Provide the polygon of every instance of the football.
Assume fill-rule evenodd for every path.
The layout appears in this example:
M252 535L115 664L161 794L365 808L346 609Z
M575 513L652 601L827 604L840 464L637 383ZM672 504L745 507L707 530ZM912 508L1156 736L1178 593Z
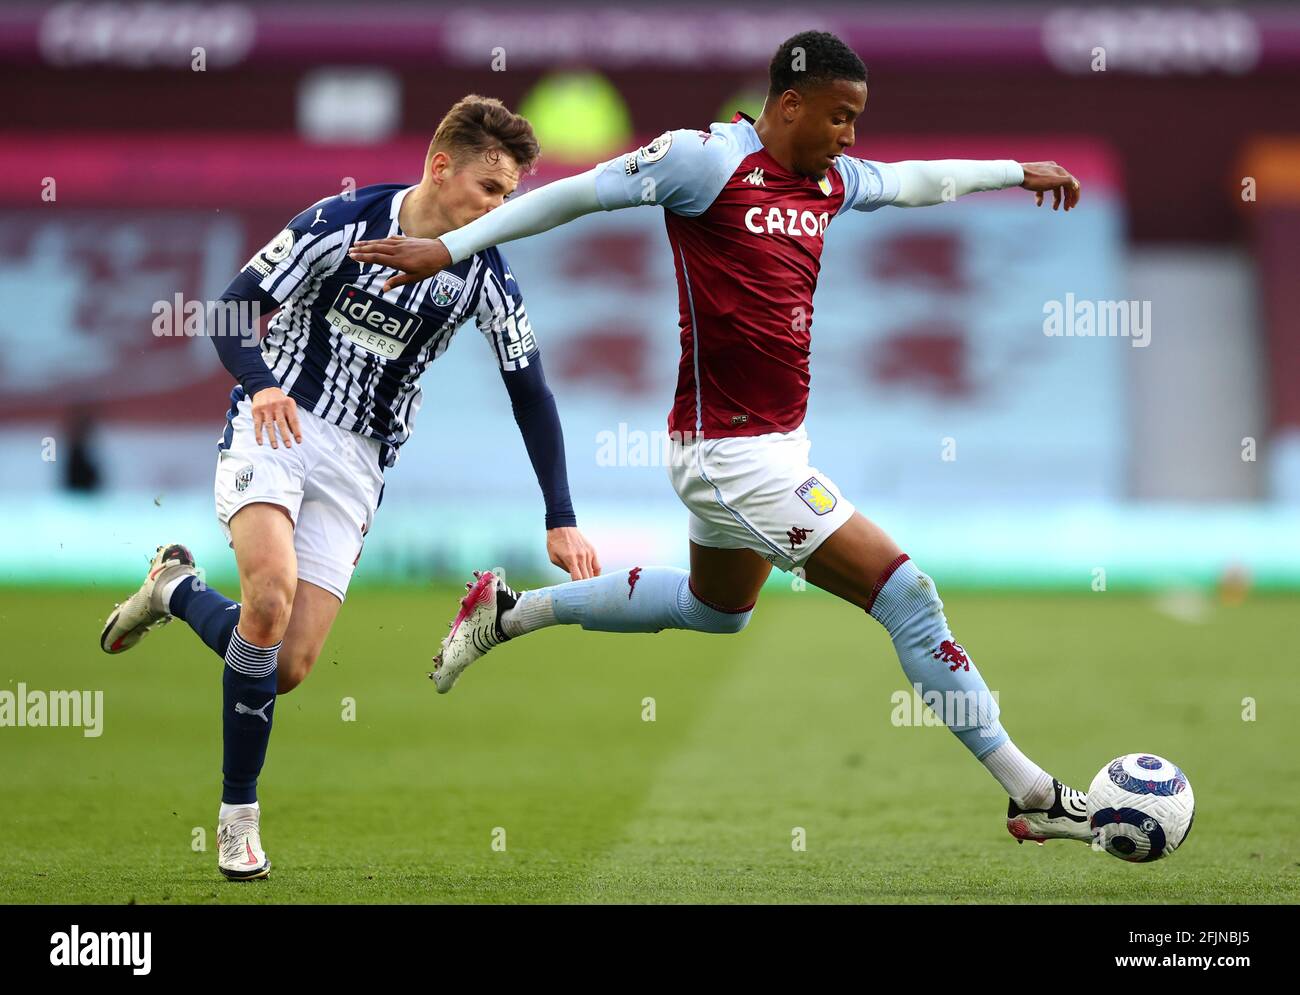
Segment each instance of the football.
M1184 842L1190 832L1194 814L1194 796L1189 780L1178 766L1154 754L1135 753L1116 758L1101 769L1091 783L1087 798L1087 813L1095 844L1117 858L1132 862L1149 862L1168 856Z

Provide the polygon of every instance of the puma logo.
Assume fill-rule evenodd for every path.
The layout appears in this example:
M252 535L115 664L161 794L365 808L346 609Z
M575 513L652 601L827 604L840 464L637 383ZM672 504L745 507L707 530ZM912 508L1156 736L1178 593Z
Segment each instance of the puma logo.
M269 723L269 719L265 713L265 709L273 703L274 697L258 709L253 709L245 705L241 702L236 702L235 708L236 714L251 715L255 715L261 718L265 722Z

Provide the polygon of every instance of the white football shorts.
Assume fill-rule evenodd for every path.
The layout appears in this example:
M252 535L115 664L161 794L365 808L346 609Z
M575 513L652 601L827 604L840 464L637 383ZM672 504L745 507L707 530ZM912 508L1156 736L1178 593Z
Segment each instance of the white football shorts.
M342 601L382 495L384 481L380 461L381 443L332 424L299 407L298 412L303 441L287 449L281 440L278 448L271 448L264 426L262 446L255 442L251 413L252 400L245 396L231 407L219 446L214 489L217 517L228 543L231 539L230 520L245 505L261 502L284 507L293 522L298 578L326 589Z
M851 517L855 509L829 478L809 464L810 441L803 426L792 432L682 442L673 437L670 447L669 475L678 495L690 512L689 532L691 541L710 548L749 548L786 572L802 566L819 545Z

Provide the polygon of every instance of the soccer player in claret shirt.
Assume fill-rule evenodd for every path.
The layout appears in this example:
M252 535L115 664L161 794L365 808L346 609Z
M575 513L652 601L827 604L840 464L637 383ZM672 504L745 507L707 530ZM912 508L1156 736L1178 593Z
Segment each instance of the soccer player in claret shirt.
M802 425L809 391L810 321L825 229L850 211L932 205L974 192L1021 186L1069 210L1079 202L1079 183L1055 162L942 160L884 163L847 156L867 97L867 70L855 53L832 34L806 31L783 42L770 64L770 90L761 117L666 133L645 147L524 195L483 219L435 240L392 239L358 242L352 258L403 270L390 284L426 277L487 246L534 234L596 211L655 204L663 209L678 284L682 351L675 399L669 419L672 485L690 512L690 571L648 565L594 579L515 594L489 573L480 573L435 661L434 680L445 693L469 664L498 644L552 624L577 624L592 630L651 632L671 627L732 634L744 628L770 570L803 568L807 580L864 610L887 628L908 679L929 700L977 702L976 707L945 710L944 722L1010 794L1007 828L1018 840L1089 839L1084 794L1061 784L1021 752L1004 731L984 679L949 629L934 582L881 529L855 510L829 477L809 463L809 440Z
M199 582L193 556L180 543L160 546L142 587L110 614L99 639L106 653L122 653L171 616L182 618L223 661L223 791L218 822L218 868L230 879L266 877L271 865L261 844L257 781L264 764L277 695L293 690L312 668L336 617L381 499L386 468L393 466L421 405L420 377L472 316L495 356L545 501L549 558L576 580L600 575L595 551L578 530L569 492L560 422L517 282L498 249L485 247L432 277L389 290L381 286L392 271L357 263L346 254L354 240L372 234L437 236L498 209L541 151L528 122L494 99L471 95L458 102L441 121L429 148L420 184L381 184L321 200L303 212L248 262L221 299L278 309L259 345L255 327L217 327L213 338L224 365L237 381L218 448L215 488L217 518L236 555L242 600L237 603Z

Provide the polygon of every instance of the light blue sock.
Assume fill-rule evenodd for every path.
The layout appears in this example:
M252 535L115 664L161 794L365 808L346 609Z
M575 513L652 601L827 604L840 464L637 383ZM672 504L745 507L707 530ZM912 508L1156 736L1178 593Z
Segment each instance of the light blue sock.
M943 605L931 578L919 570L910 559L902 559L888 576L868 610L889 632L908 681L921 687L921 699L934 710L975 757L981 759L1009 740L998 719L998 703L962 646L955 642L943 612Z
M632 568L581 581L571 582L522 593L516 606L502 615L502 629L511 637L553 624L577 624L588 630L615 632L656 632L670 628L715 633L735 633L744 628L752 613L752 608L737 612L725 611L703 602L691 590L688 572L677 568L653 566Z

